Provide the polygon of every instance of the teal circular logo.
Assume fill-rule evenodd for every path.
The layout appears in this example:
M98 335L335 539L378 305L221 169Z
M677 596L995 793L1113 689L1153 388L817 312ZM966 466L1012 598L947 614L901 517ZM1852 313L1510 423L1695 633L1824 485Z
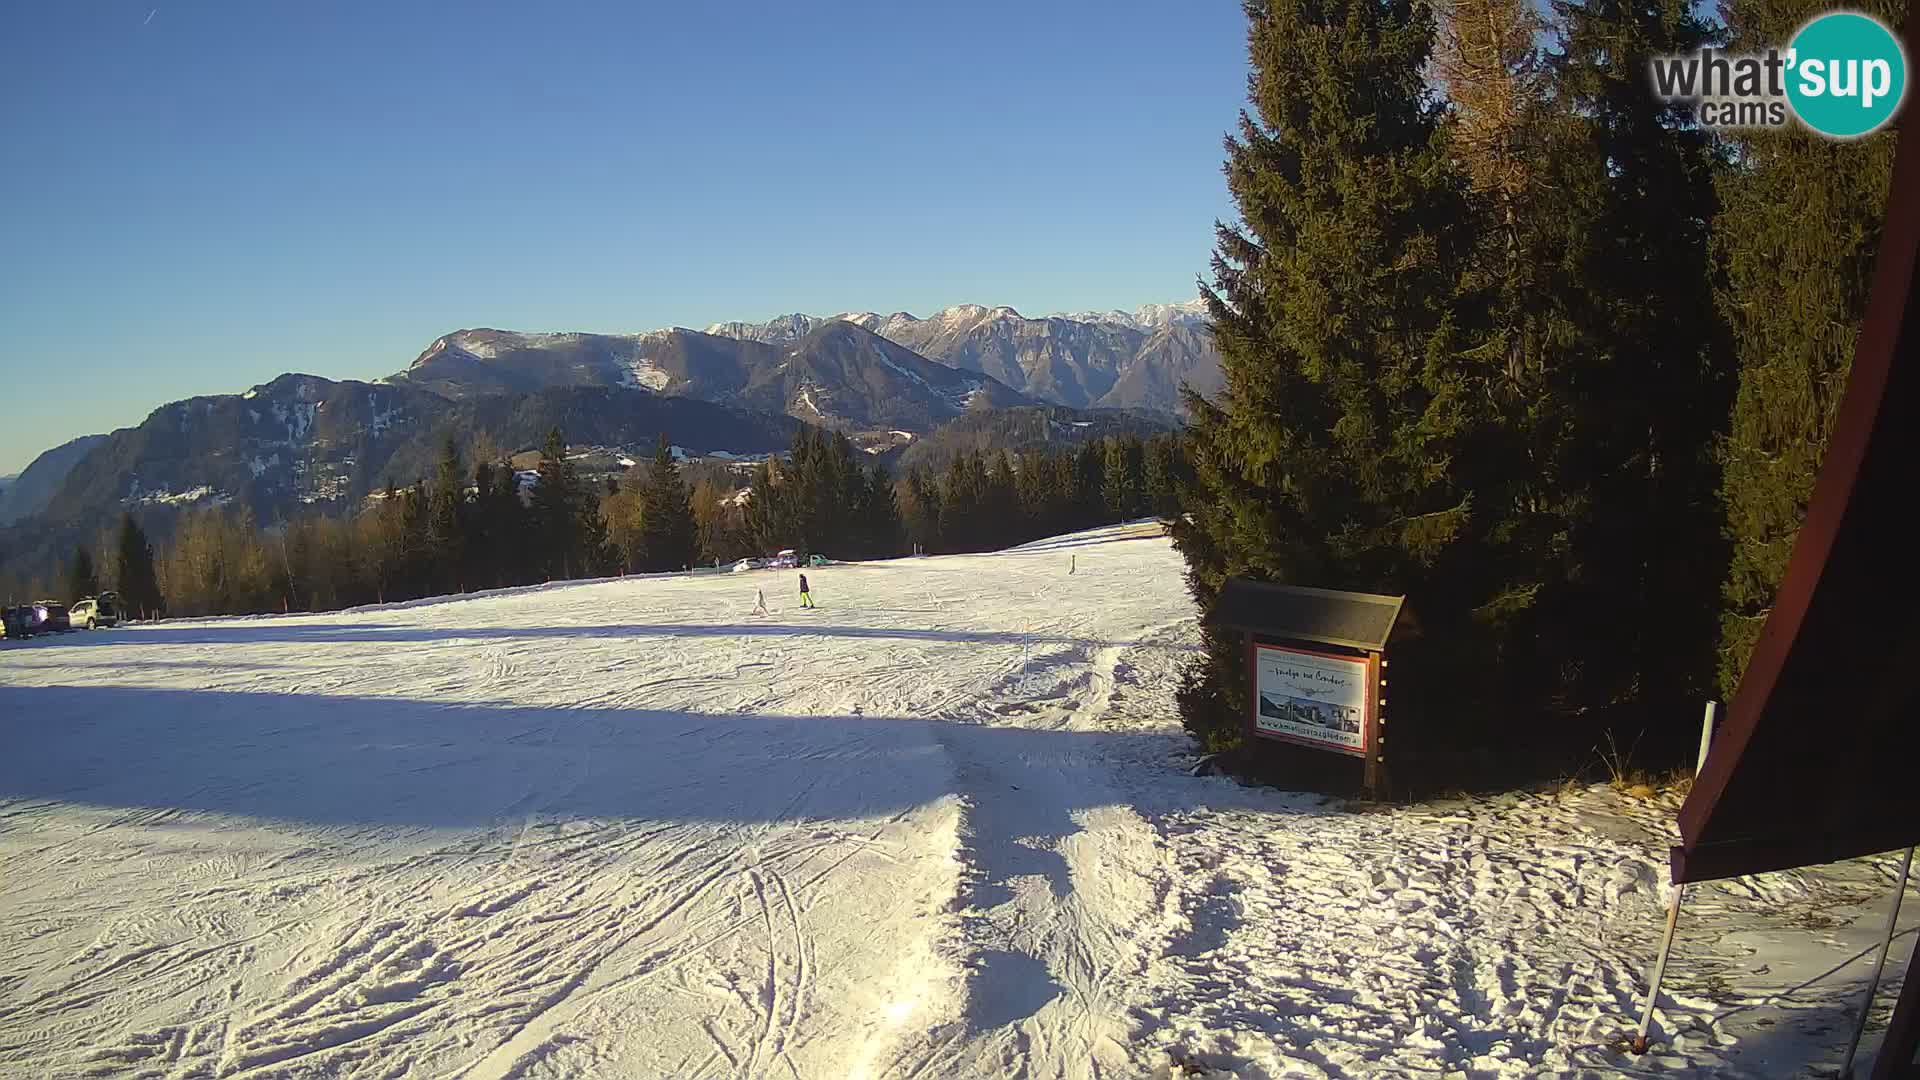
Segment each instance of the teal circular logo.
M1795 114L1812 130L1835 138L1850 138L1868 134L1885 124L1900 105L1906 86L1907 67L1903 47L1889 29L1872 17L1850 12L1837 12L1820 16L1807 23L1791 41L1786 93Z

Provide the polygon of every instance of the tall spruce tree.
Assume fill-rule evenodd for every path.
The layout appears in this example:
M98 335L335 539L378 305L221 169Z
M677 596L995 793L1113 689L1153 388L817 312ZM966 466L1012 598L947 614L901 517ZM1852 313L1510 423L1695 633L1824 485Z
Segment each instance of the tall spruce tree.
M1897 135L1892 126L1854 141L1834 141L1792 127L1738 132L1736 165L1721 182L1722 212L1715 225L1715 252L1724 276L1718 306L1733 329L1739 385L1722 457L1725 525L1733 549L1726 578L1717 668L1719 688L1729 696L1737 685L1777 589L1806 511L1850 370L1887 202ZM1733 52L1784 44L1806 20L1830 7L1807 0L1736 0L1725 7ZM1899 0L1868 0L1850 7L1900 27L1909 5Z
M744 527L750 546L762 555L769 555L790 544L793 515L790 504L790 468L775 457L770 456L756 465L746 502Z
M678 465L664 434L659 434L640 497L642 568L654 572L673 571L689 567L695 561L697 544L696 526L688 491Z
M1252 114L1242 112L1240 134L1227 139L1226 173L1240 223L1218 225L1213 288L1203 288L1226 379L1216 402L1189 393L1194 482L1175 532L1197 600L1209 609L1230 574L1300 584L1414 594L1416 608L1444 625L1443 633L1468 629L1481 582L1452 572L1465 564L1473 498L1452 473L1452 455L1477 422L1468 352L1455 330L1455 296L1467 236L1463 186L1444 154L1437 126L1440 108L1422 77L1434 37L1430 10L1408 0L1249 0ZM1238 641L1210 632L1205 659L1190 674L1179 696L1185 726L1210 750L1237 746L1247 687Z
M444 441L431 490L427 515L427 554L435 592L446 593L464 589L465 551L469 523L465 491L465 476L456 441L449 435Z
M1017 469L1017 490L1024 526L1034 536L1045 536L1066 531L1059 526L1062 498L1056 487L1058 475L1052 465L1051 456L1038 450L1027 450L1019 453Z
M75 554L70 565L67 585L70 597L74 600L96 595L99 590L98 577L92 555L84 545L76 546Z
M1712 137L1694 124L1689 104L1658 99L1648 72L1653 56L1691 52L1713 41L1716 30L1684 0L1562 0L1555 4L1565 39L1551 66L1556 99L1567 114L1571 140L1554 152L1556 186L1579 196L1559 218L1579 231L1564 242L1574 279L1548 290L1560 297L1575 292L1563 353L1573 361L1547 374L1548 397L1567 404L1551 421L1566 433L1547 495L1561 500L1566 569L1536 624L1545 642L1530 670L1570 672L1546 690L1612 726L1636 727L1650 736L1641 747L1669 760L1690 753L1693 706L1710 691L1711 653L1726 551L1720 539L1714 443L1724 429L1732 385L1726 328L1714 314L1708 228L1716 212L1714 180L1724 161Z
M498 566L502 560L496 546L502 541L491 506L495 484L495 466L483 457L475 463L473 474L474 493L466 539L463 577L473 588L480 589L495 587L503 582Z
M1183 474L1180 442L1177 436L1157 436L1145 443L1142 484L1146 510L1163 521L1171 521L1179 515L1178 490Z
M904 483L905 489L902 512L908 540L924 552L943 550L940 528L943 517L941 490L938 482L923 466L915 466L908 470Z
M402 597L418 598L432 593L436 569L433 565L430 546L428 494L424 480L418 480L399 492L397 533L400 539L400 551L395 581L397 590Z
M164 612L165 606L155 569L154 552L145 532L131 514L123 514L118 537L115 565L117 577L115 584L123 605L134 618L142 619L159 618Z
M986 497L987 477L980 455L972 452L960 452L950 461L941 486L939 531L943 552L956 553L979 551L984 545L986 524L982 512Z
M1105 462L1103 445L1098 440L1088 440L1075 451L1071 460L1071 480L1067 488L1068 532L1089 527L1104 521L1104 506L1103 487Z
M983 527L980 543L985 550L998 550L1027 539L1025 515L1020 504L1018 484L1009 455L1004 451L995 449L992 453L992 467L987 471L982 496Z
M541 574L549 580L570 578L584 572L585 538L583 534L582 490L576 469L566 456L566 441L560 429L556 427L549 431L544 443L538 468L538 481L533 490L529 509L535 540L535 553Z
M472 515L474 530L467 547L474 570L468 580L493 587L527 583L532 580L529 546L531 541L526 507L521 498L519 479L510 464L482 461L475 466L476 497Z
M1113 522L1138 515L1144 498L1144 458L1143 445L1137 437L1112 436L1104 440L1103 453L1102 497L1107 519Z
M901 554L904 531L893 479L882 465L874 465L865 475L863 492L857 518L860 523L860 539L855 555L868 558L887 558Z

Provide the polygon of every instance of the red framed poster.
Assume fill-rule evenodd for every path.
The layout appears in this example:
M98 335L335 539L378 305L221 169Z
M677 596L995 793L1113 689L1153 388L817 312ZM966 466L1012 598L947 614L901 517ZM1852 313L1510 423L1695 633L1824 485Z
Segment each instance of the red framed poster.
M1250 641L1248 647L1248 669L1253 686L1250 728L1253 735L1365 758L1369 753L1376 705L1373 657Z

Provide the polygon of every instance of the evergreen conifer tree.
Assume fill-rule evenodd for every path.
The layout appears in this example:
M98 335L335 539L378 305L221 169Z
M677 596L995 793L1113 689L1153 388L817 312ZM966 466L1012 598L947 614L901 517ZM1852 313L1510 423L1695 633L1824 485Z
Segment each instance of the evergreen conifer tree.
M158 618L164 613L164 605L154 564L154 552L145 532L131 514L123 514L117 545L116 570L117 574L116 589L127 612L137 619Z
M1214 288L1203 287L1226 382L1216 402L1188 394L1195 486L1174 532L1198 600L1208 609L1230 575L1326 587L1418 594L1414 604L1454 631L1478 602L1441 565L1464 561L1473 499L1452 473L1451 457L1476 424L1466 343L1456 333L1456 293L1467 236L1462 186L1444 155L1437 129L1439 109L1422 77L1434 34L1428 7L1406 0L1255 0L1249 1L1252 114L1243 113L1239 136L1227 139L1227 177L1241 221L1219 226ZM1210 750L1237 745L1247 697L1239 641L1210 632L1205 660L1190 672L1179 699L1187 728Z
M1181 475L1179 442L1176 436L1157 436L1145 443L1143 458L1143 471L1142 484L1146 511L1165 521L1170 521L1179 515L1178 486Z
M944 550L940 527L943 514L939 483L922 467L916 466L909 470L905 482L906 495L902 515L909 542L916 545L923 551L932 552Z
M1731 696L1768 613L1804 516L1845 387L1864 310L1889 190L1897 134L1893 126L1853 141L1834 141L1792 127L1736 132L1737 164L1721 181L1722 212L1715 224L1715 251L1725 282L1717 303L1732 329L1739 377L1729 433L1722 452L1725 526L1731 544L1717 663L1718 687ZM1831 6L1806 0L1736 0L1725 7L1734 53L1783 44L1807 20ZM1851 7L1898 28L1908 7L1902 0L1866 0Z
M427 490L423 479L399 491L397 534L401 541L395 587L403 597L416 598L428 595L433 591L432 580L434 573L431 557Z
M445 593L465 588L462 572L465 568L468 517L465 493L465 475L455 440L449 435L444 441L430 495L427 517L427 555L435 592Z
M1069 511L1067 531L1075 531L1093 526L1104 520L1105 511L1103 486L1105 467L1104 447L1099 441L1089 440L1081 445L1072 457L1072 478L1067 490Z
M981 548L983 533L982 509L984 504L986 481L984 468L978 455L970 452L962 452L955 455L948 467L941 486L939 531L943 542L942 550L956 553L977 551Z
M85 546L76 546L75 554L69 570L68 587L70 602L96 595L99 590L98 577L92 555Z
M745 529L751 545L761 555L769 555L788 545L790 527L785 478L786 468L771 455L756 465L745 508Z
M539 479L533 490L529 511L536 540L535 553L540 573L549 580L570 578L583 570L584 543L582 533L581 492L577 471L566 455L566 441L558 427L550 430L544 442L538 469Z
M664 433L659 435L641 492L641 543L643 568L655 572L679 570L692 565L696 556L696 527L688 490Z
M1017 470L1017 495L1021 511L1022 541L1064 532L1060 525L1061 497L1056 487L1057 474L1047 453L1030 450L1019 454Z
M992 452L993 464L987 475L983 498L983 534L980 545L986 550L999 550L1020 542L1025 538L1024 514L1020 503L1018 483L1008 453L998 450Z
M1137 438L1115 436L1104 440L1103 455L1102 498L1107 520L1117 521L1136 516L1143 498L1143 446Z
M1694 705L1710 692L1711 651L1726 553L1720 535L1714 443L1725 428L1732 386L1730 352L1724 326L1714 313L1708 228L1717 211L1714 181L1724 162L1713 138L1693 123L1689 105L1656 97L1648 68L1653 56L1691 52L1713 41L1715 30L1684 0L1561 0L1556 5L1565 40L1550 69L1566 138L1551 155L1555 188L1567 195L1556 218L1576 231L1558 243L1572 280L1544 283L1562 314L1548 321L1563 361L1543 378L1544 392L1523 386L1522 402L1554 401L1526 445L1549 445L1537 432L1554 429L1566 434L1546 461L1546 487L1535 492L1559 526L1547 543L1565 554L1546 582L1531 670L1555 673L1556 684L1540 688L1572 710L1592 710L1601 723L1633 725L1654 736L1641 749L1668 758L1692 752Z

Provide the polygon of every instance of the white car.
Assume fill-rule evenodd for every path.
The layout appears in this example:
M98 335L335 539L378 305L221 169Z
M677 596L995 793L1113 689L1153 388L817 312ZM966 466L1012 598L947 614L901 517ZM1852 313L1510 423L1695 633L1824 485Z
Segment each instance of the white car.
M741 573L751 571L760 568L759 561L749 558L739 560L731 568L731 573Z
M89 597L75 602L68 611L68 622L71 627L91 630L101 627L115 627L120 619L119 607L109 597Z

